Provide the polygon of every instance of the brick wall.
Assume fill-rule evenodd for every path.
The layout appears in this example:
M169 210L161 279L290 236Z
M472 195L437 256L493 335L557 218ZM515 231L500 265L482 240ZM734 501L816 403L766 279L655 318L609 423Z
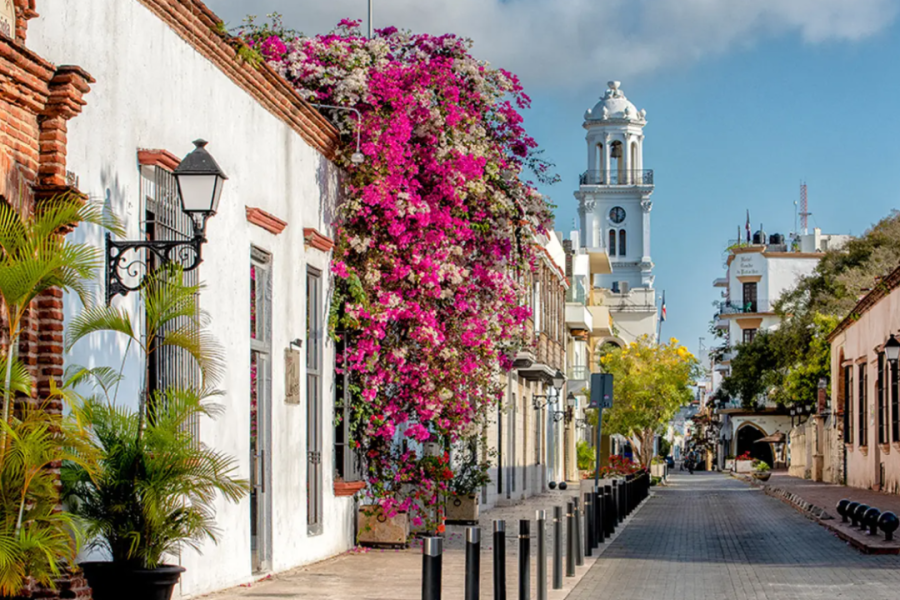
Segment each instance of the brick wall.
M8 203L25 215L39 208L41 202L57 194L79 192L66 184L66 146L67 122L80 112L85 103L83 97L90 89L91 77L78 67L66 66L57 67L27 49L27 21L37 16L35 0L15 0L16 14L15 40L0 36L0 201ZM29 308L19 346L21 359L30 369L35 380L35 394L38 399L49 391L51 378L61 378L63 365L63 300L61 290L51 288L39 296ZM82 576L69 574L60 579L56 590L34 589L31 593L33 598L50 599L59 598L89 600L92 595ZM48 406L49 410L63 411L59 402ZM0 342L5 348L10 341L4 336Z

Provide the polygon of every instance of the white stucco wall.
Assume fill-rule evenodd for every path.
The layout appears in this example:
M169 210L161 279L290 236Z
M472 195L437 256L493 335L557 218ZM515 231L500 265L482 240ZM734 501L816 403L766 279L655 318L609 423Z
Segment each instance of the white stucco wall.
M251 245L273 255L272 436L272 571L277 571L334 555L352 546L352 500L332 497L333 413L333 345L325 342L323 395L324 534L312 537L306 534L306 376L301 374L302 395L300 405L284 404L284 352L293 338L306 338L305 273L308 264L328 274L329 254L303 246L303 227L313 227L327 235L337 191L337 170L293 130L258 104L136 0L41 0L40 17L29 23L28 46L53 62L82 65L96 80L82 114L69 123L68 168L80 177L80 189L105 202L126 221L129 240L139 237L142 205L136 156L138 148L167 149L181 158L192 148L190 141L200 137L210 140L209 150L229 177L217 215L209 222L200 279L207 285L201 296L201 307L210 313L212 331L224 347L226 368L221 384L224 413L218 420L201 423L201 441L236 456L242 477L249 477L249 408L250 386L249 278ZM179 560L188 570L181 581L182 596L191 596L253 580L251 571L249 499L236 504L217 502L220 544L204 544L202 555L187 550ZM99 337L79 346L69 360L76 363L116 364L122 352L123 341ZM258 207L288 222L287 230L277 236L246 221L245 206ZM126 363L127 382L121 398L134 402L139 385L140 363L135 358ZM73 235L101 244L101 232L83 226ZM135 296L114 303L135 310ZM326 285L322 311L327 311L331 286ZM69 318L76 309L76 300L66 300Z

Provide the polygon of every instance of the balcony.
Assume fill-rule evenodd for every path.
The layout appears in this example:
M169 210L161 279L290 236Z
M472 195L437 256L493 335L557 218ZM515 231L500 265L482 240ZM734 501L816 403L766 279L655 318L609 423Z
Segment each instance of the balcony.
M573 330L578 329L590 332L593 330L593 316L589 309L584 304L582 299L581 303L567 303L565 307L565 321L568 328Z
M773 310L773 303L768 300L756 300L743 303L730 301L726 301L718 303L718 315L722 316L746 314L752 314L771 313Z
M727 277L720 277L713 280L713 287L720 287L727 288L728 286L728 281Z
M654 185L654 179L653 170L622 170L612 170L608 172L601 170L589 170L584 172L580 177L580 185Z

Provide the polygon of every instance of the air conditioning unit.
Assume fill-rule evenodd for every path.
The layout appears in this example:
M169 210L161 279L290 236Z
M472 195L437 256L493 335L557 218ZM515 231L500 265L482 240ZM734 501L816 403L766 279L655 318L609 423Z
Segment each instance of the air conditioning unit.
M629 285L628 281L620 281L619 283L618 281L619 287L619 292L622 294L627 294L629 291Z

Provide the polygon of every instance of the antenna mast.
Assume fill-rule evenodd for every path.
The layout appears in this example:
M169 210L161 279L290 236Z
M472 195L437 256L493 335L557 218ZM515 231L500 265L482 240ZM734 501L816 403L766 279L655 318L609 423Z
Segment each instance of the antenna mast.
M800 210L799 214L801 221L801 228L803 236L808 234L808 217L812 214L808 209L808 205L807 184L803 181L800 185Z

